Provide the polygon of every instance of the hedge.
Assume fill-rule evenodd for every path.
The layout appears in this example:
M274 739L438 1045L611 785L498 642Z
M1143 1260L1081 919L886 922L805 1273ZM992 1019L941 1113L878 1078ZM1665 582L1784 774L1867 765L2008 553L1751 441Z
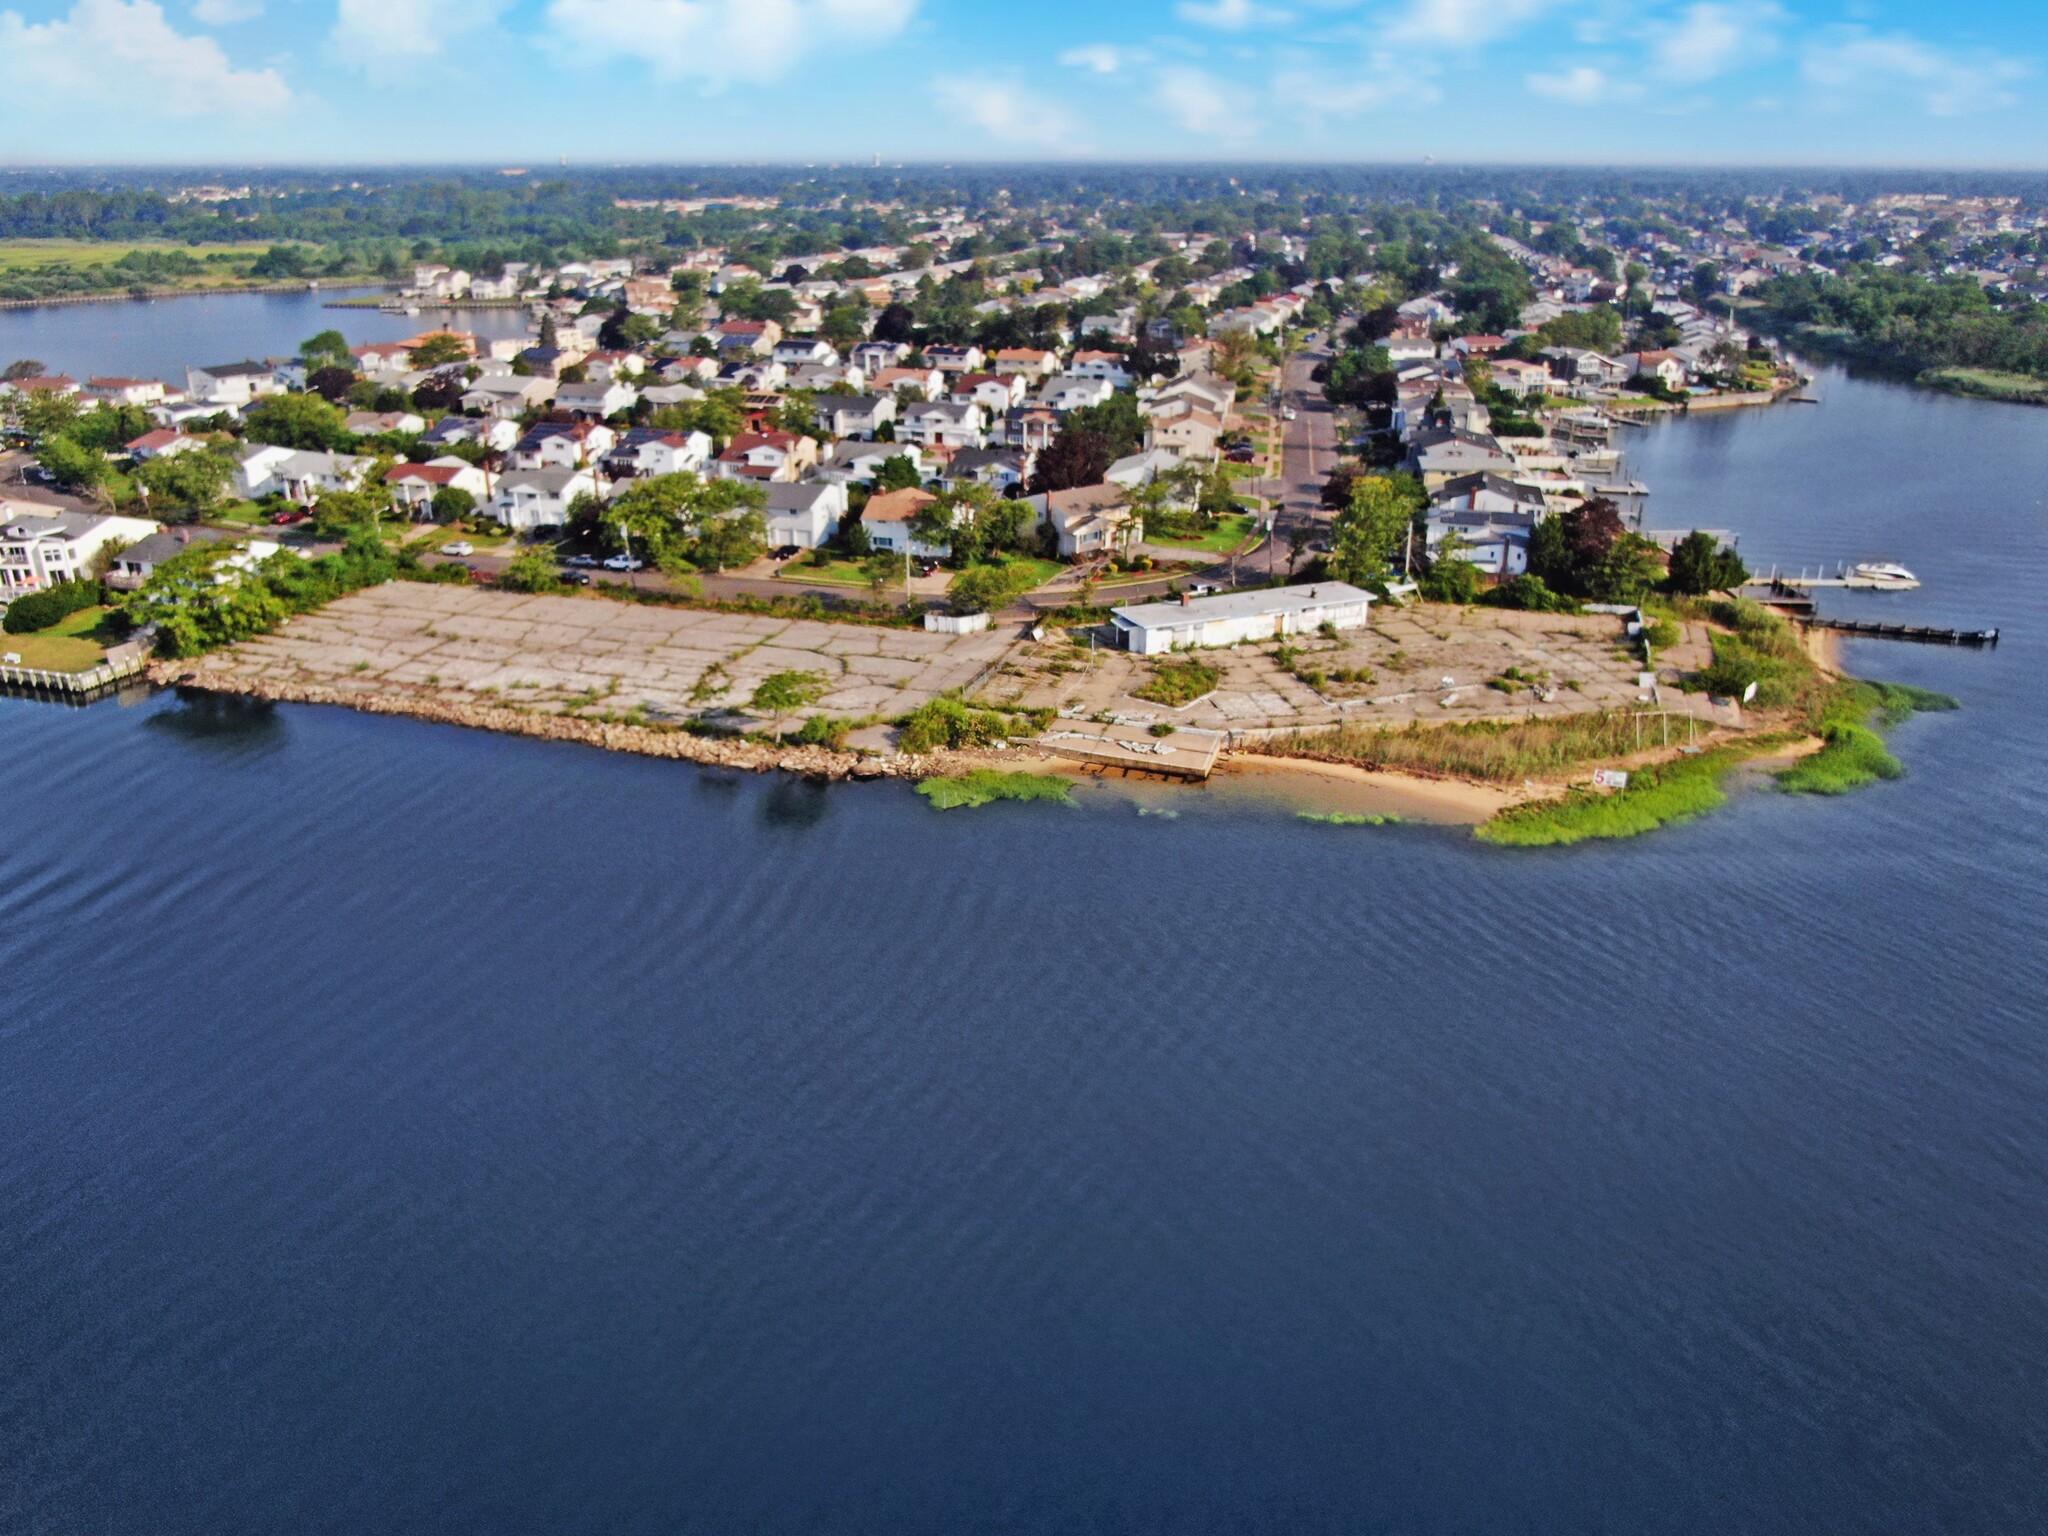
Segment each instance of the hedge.
M101 584L96 581L70 581L15 599L7 610L3 626L6 633L15 634L33 633L52 627L74 613L99 604L103 599Z

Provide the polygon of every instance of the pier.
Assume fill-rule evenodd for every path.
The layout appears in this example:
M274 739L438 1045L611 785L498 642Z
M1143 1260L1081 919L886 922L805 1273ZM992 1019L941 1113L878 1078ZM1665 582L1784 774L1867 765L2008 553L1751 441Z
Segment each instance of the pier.
M1816 616L1803 619L1809 627L1872 638L1894 639L1922 643L1980 647L1998 645L1999 629L1970 630L1904 625L1868 621L1820 618Z
M70 672L31 668L15 665L0 665L0 689L42 695L57 694L76 699L95 697L143 674L147 665L147 655L137 653L117 661L111 660L86 670Z

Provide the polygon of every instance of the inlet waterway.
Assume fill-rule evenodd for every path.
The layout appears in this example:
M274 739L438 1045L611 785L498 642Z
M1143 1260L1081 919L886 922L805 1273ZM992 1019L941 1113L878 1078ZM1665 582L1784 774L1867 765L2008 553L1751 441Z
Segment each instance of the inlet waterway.
M185 368L245 359L294 356L304 340L328 328L338 329L355 345L400 340L446 324L489 338L525 335L527 312L517 308L427 309L416 315L392 314L373 308L334 308L336 299L378 297L383 290L339 288L286 293L197 294L149 300L125 299L0 311L0 362L28 358L42 362L48 370L82 380L94 375L161 378L183 387Z
M1188 791L1168 818L1119 800L936 814L902 785L811 786L335 711L153 697L78 709L0 700L0 772L12 788L0 863L0 1530L27 1533L867 1533L2038 1532L2048 1521L2048 603L2042 592L2048 415L1827 373L1823 404L1668 423L1626 439L1657 525L1737 529L1753 564L1895 558L1928 582L1916 597L1829 596L1830 609L2004 629L1995 652L1852 643L1855 670L1953 692L1965 706L1897 733L1909 778L1833 802L1751 793L1720 815L1626 845L1507 854L1442 828L1330 828Z

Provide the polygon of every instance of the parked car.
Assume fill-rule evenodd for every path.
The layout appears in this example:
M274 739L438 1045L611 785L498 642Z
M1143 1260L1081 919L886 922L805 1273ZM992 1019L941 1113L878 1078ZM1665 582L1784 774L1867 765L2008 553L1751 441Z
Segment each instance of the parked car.
M1292 421L1297 420L1299 413L1295 407L1289 406L1282 409L1282 419L1288 421Z
M598 557L587 554L579 554L568 557L563 563L571 569L583 570L596 569L600 564Z
M644 562L622 554L618 554L603 560L603 569L619 572L633 572L644 569Z
M565 585L576 587L588 587L591 582L591 576L584 570L564 570L560 578Z
M797 557L802 551L800 546L792 544L780 547L772 551L772 558L780 563Z
M474 543L465 540L448 543L442 547L441 553L449 556L460 557L473 555L475 551Z
M310 520L310 514L302 511L283 511L273 515L270 521L275 526L293 526Z
M1187 589L1191 596L1199 597L1218 594L1222 590L1218 585L1211 583L1194 583Z

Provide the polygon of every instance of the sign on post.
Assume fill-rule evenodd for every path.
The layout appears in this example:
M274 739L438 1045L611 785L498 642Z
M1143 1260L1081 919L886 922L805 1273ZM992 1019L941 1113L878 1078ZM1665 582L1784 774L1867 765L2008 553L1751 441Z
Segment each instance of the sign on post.
M1628 786L1631 776L1627 771L1600 769L1593 773L1593 782L1596 788L1615 790L1625 790Z

